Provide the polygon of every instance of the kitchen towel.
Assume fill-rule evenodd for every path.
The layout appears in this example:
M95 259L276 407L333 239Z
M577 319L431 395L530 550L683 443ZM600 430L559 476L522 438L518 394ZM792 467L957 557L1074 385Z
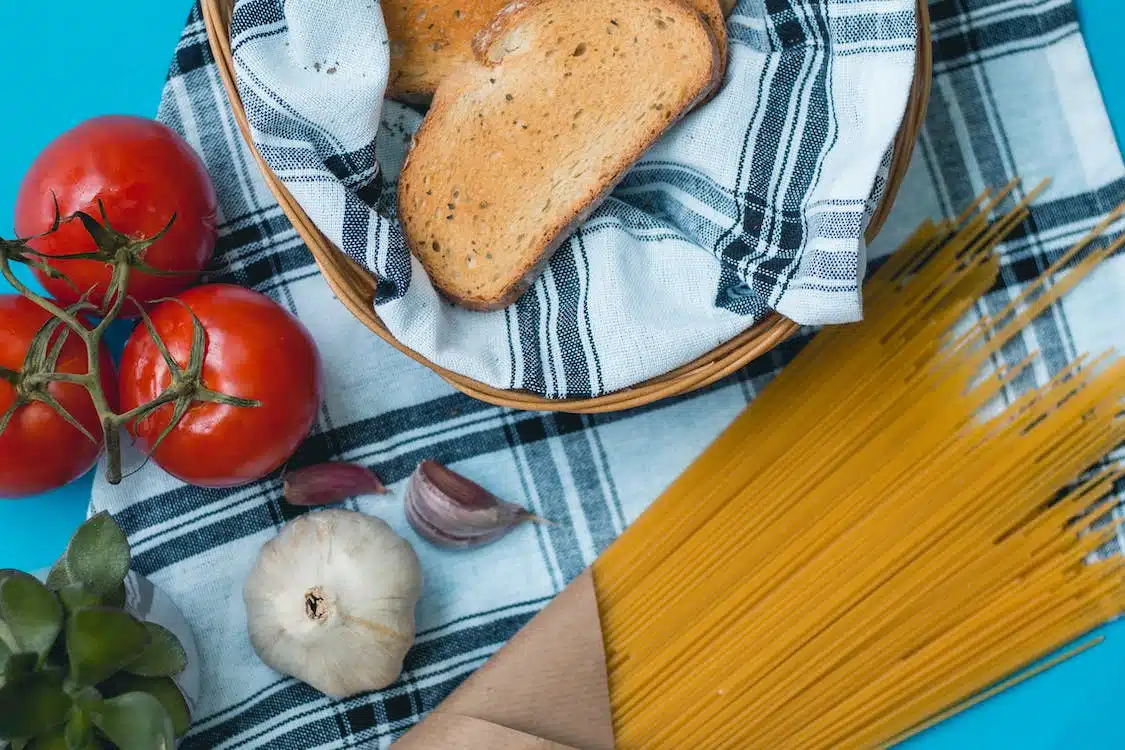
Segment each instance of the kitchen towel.
M774 309L806 325L858 320L865 227L882 194L892 144L904 112L915 66L916 0L741 0L729 18L729 60L723 86L712 100L694 110L642 157L611 196L563 245L528 292L505 310L487 313L464 310L442 300L408 249L394 207L398 171L421 117L414 109L384 99L390 51L381 15L373 0L235 0L230 32L235 74L255 144L263 157L324 235L379 277L375 306L382 322L400 342L447 369L496 387L528 390L549 397L585 397L614 391L671 371L727 341Z
M514 412L469 399L368 332L334 300L305 248L268 192L235 126L196 9L179 43L159 116L199 148L215 180L223 208L217 280L253 286L301 317L319 343L326 367L326 396L315 432L292 465L335 459L370 465L390 486L393 494L349 501L346 506L379 516L410 540L419 553L427 585L418 609L419 637L400 680L388 689L337 702L264 667L250 649L240 588L260 546L298 511L281 503L281 483L276 477L237 489L207 490L184 486L150 464L116 488L97 481L92 508L113 511L134 544L134 566L171 594L196 628L203 688L194 726L182 750L253 748L295 750L385 747L430 711L587 566L700 452L802 345L795 339L703 392L628 412L591 416ZM891 221L871 251L888 252L923 218L956 215L985 187L1003 185L1018 174L1030 185L1047 176L1054 180L1025 223L1004 243L1001 281L980 310L1000 307L1125 197L1125 173L1088 60L1071 3L1057 0L944 0L932 3L936 77L926 126ZM426 456L445 462L506 498L525 504L555 524L525 526L489 547L457 553L437 550L414 535L402 517L403 481ZM1034 348L1044 353L1023 383L1042 382L1080 352L1125 349L1125 331L1120 324L1125 296L1125 260L1116 257L1031 327L1004 355L1012 363Z

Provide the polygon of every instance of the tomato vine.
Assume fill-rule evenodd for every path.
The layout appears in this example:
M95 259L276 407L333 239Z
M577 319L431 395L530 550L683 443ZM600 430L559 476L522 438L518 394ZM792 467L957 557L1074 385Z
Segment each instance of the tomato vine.
M120 413L116 412L102 386L99 350L103 336L112 322L118 318L126 301L130 274L135 270L157 276L173 276L181 273L155 268L145 262L146 251L169 231L176 219L174 213L161 231L149 237L131 237L113 229L99 200L100 219L81 211L61 217L56 201L53 225L41 234L9 240L0 237L0 274L16 291L52 316L31 341L19 371L0 366L0 378L8 382L17 392L14 401L0 417L0 434L20 408L36 402L44 404L91 441L100 442L56 399L49 389L51 383L72 383L86 389L97 412L107 455L106 479L113 485L122 480L121 429L166 405L172 405L173 416L149 450L150 456L194 403L211 402L249 409L262 405L258 401L230 396L207 388L201 378L207 343L203 325L189 307L194 332L187 364L177 363L155 330L142 304L131 299L171 375L170 382L155 399ZM81 260L105 263L113 269L101 309L88 300L92 288L83 292L76 303L63 308L58 302L32 290L14 273L13 263L23 264L75 288L66 276L49 264L46 260ZM57 232L63 223L79 221L96 246L95 250L51 257L35 250L27 242ZM73 335L83 342L88 357L85 374L58 372L56 367L64 342ZM91 328L83 323L86 316L99 318Z

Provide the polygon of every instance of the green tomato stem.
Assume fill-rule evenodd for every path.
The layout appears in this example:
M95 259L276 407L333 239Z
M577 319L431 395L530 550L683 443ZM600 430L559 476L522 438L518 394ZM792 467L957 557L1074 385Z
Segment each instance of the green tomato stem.
M120 313L127 298L128 284L133 268L165 275L162 270L149 267L143 260L144 251L168 231L176 216L155 236L145 239L131 239L86 214L79 212L63 220L79 219L98 247L97 251L64 256L100 261L112 266L113 270L104 300L101 320L91 329L86 327L75 312L94 307L85 300L88 292L70 309L64 309L51 300L33 291L16 276L11 267L12 260L43 270L46 255L28 247L23 240L0 240L0 275L19 293L60 321L83 342L87 357L87 372L81 374L57 372L55 366L63 344L61 339L49 348L44 341L40 352L30 353L20 372L0 366L0 378L12 384L17 390L16 407L35 401L46 403L80 431L86 432L47 389L54 382L79 385L88 392L99 419L107 455L106 478L111 485L122 481L121 430L167 404L175 404L173 418L150 448L152 452L195 402L214 402L242 408L261 406L259 402L221 394L205 387L201 378L206 342L201 323L192 313L194 333L187 371L174 361L139 303L135 301L150 336L164 357L172 376L170 383L155 399L119 414L114 411L102 387L100 348L103 335ZM0 421L0 433L7 427L9 412ZM69 281L63 274L54 271L53 276ZM56 230L61 220L57 219L48 234ZM39 336L53 335L42 329Z

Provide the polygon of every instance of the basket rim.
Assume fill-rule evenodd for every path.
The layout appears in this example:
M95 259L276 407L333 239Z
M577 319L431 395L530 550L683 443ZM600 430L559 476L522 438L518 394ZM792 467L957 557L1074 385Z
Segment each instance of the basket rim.
M595 397L551 399L527 391L499 389L439 366L396 339L374 311L376 280L370 272L341 251L320 231L257 151L250 134L250 127L236 87L230 37L230 24L234 0L202 0L201 7L207 35L233 115L271 193L307 247L330 288L347 310L379 337L410 358L432 370L460 392L493 405L521 410L602 413L637 407L704 388L734 372L795 334L801 325L775 312L700 357L667 373L626 388ZM918 35L914 79L894 146L886 190L865 231L865 241L871 242L884 225L906 173L928 104L932 71L932 44L927 0L916 0Z

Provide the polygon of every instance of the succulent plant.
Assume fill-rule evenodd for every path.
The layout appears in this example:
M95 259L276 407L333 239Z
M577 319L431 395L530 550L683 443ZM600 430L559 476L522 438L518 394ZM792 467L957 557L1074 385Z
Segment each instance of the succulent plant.
M186 668L187 654L175 635L158 624L140 621L124 609L126 594L124 582L130 566L130 548L123 532L110 515L101 512L79 527L62 557L52 567L45 584L23 572L0 569L0 748L7 742L12 750L83 750L115 747L124 750L170 750L191 722L188 707L172 677Z

